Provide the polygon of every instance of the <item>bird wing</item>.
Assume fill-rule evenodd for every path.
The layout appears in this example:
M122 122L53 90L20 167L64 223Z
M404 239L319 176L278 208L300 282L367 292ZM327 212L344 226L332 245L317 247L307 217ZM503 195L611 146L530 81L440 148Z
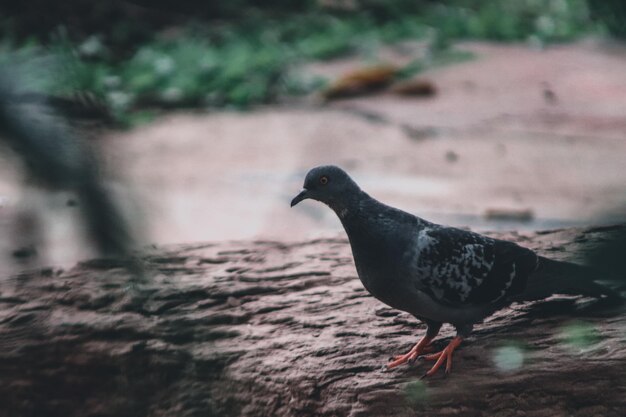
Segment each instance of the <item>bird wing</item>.
M497 303L523 291L529 275L536 269L538 257L533 251L511 242L495 239L455 228L434 227L423 229L419 232L414 253L416 257L413 270L414 285L440 303L454 307Z

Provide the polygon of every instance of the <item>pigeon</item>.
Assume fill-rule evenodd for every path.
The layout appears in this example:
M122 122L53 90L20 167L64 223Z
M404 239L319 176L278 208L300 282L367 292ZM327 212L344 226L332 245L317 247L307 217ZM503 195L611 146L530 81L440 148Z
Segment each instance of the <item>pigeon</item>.
M593 281L601 277L595 269L571 263L551 260L515 243L456 228L433 223L406 212L381 203L364 192L346 172L337 166L327 165L313 168L307 173L303 188L291 202L291 207L306 199L316 200L327 205L337 214L348 236L358 276L368 292L382 302L392 307L409 313L427 325L426 333L406 354L395 356L387 366L393 368L406 363L412 363L418 358L434 361L434 365L424 376L432 376L445 364L446 375L451 371L453 352L470 333L475 325L496 311L515 302L538 300L556 293L616 298L620 297L618 293ZM443 350L435 353L433 343L443 323L452 323L457 333Z

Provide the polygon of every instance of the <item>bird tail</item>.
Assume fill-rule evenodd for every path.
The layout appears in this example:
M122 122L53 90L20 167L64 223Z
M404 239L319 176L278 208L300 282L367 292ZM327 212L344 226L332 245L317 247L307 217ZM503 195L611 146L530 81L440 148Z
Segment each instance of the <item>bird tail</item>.
M606 281L614 278L594 268L563 261L557 261L540 256L537 269L531 276L528 281L527 288L522 297L525 300L531 300L543 298L553 294L561 294L582 295L600 298L602 296L617 299L622 299L620 293L613 289L595 281Z

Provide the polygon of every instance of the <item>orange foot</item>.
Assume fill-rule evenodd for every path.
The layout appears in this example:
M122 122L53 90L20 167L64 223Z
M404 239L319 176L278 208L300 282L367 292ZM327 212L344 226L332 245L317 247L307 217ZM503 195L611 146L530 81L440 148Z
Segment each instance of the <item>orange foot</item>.
M390 369L398 366L405 363L414 361L417 357L425 353L427 353L433 350L431 343L434 337L424 336L409 352L403 355L399 355L394 357L392 362L388 363L387 366Z
M445 348L441 351L433 354L427 355L420 357L425 360L436 360L436 362L431 369L422 376L422 378L427 377L434 375L441 366L446 362L446 366L445 371L447 375L451 372L452 360L452 356L455 349L460 345L462 341L462 337L456 335Z

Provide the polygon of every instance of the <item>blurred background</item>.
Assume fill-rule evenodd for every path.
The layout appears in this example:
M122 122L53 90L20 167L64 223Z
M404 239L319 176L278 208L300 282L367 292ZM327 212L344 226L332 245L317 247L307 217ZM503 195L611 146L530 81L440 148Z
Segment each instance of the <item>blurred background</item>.
M532 230L623 221L626 204L626 57L626 3L620 1L538 0L311 0L295 2L280 0L238 0L218 2L164 1L25 1L0 4L0 65L11 70L12 91L5 93L4 123L26 116L39 117L28 105L43 104L72 139L67 147L85 147L103 188L129 223L127 233L145 245L260 238L289 240L338 235L342 226L332 213L312 201L290 211L288 203L300 188L307 169L320 164L339 164L372 196L432 221L479 230ZM23 261L67 265L96 253L86 244L82 194L73 186L51 186L44 180L55 169L42 171L34 182L26 161L31 150L19 153L6 146L0 154L0 251L2 272ZM42 153L71 165L81 155L54 149Z

